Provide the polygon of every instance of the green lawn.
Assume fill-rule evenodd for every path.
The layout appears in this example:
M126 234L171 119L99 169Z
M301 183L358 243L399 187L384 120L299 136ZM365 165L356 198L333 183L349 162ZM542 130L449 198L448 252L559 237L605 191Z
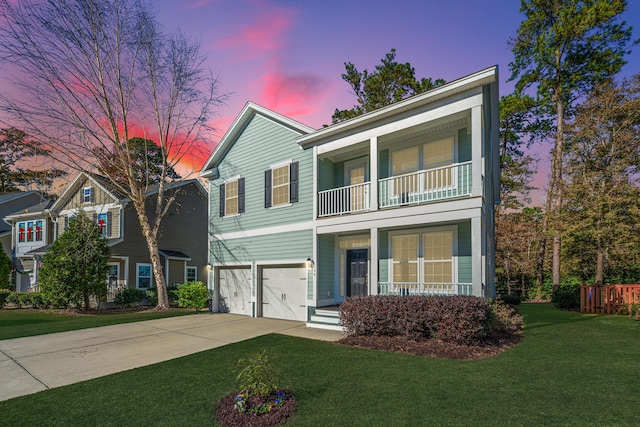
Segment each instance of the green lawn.
M59 314L49 311L45 311L14 309L1 309L0 314L0 340L5 339L38 335L103 326L169 317L194 314L194 310L180 309L173 309L162 312L137 312L106 314L83 314L79 315Z
M353 348L279 335L269 335L170 361L32 395L0 402L0 425L15 426L47 425L180 426L212 425L216 401L234 388L234 367L237 360L268 347L273 361L285 375L282 385L293 391L298 399L298 413L287 426L494 426L547 425L594 426L640 426L640 404L638 398L640 374L640 323L624 317L598 317L560 311L548 305L525 305L520 306L526 322L525 337L519 345L497 357L476 361L444 360Z

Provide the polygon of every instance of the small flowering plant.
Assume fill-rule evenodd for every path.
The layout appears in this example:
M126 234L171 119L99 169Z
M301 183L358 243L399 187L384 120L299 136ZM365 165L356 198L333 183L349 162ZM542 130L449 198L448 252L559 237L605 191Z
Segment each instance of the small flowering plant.
M235 402L234 407L240 414L258 415L268 413L274 408L282 407L288 398L287 394L281 390L277 390L268 397L266 402L258 404L251 404L244 394L239 394L234 397Z

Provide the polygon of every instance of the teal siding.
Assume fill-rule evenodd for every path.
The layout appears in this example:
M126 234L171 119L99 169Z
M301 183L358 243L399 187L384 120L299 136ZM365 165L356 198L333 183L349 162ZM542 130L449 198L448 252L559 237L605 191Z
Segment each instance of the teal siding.
M384 149L386 150L381 150L378 154L378 173L379 179L384 179L389 177L389 169L390 171L389 162L389 149Z
M467 133L466 127L458 130L458 162L461 163L473 160L472 159L471 140L471 135Z
M298 260L302 262L313 254L312 235L312 229L268 235L224 240L226 241L213 240L211 244L212 263L217 266L227 264L250 264L256 261L287 261Z
M335 239L333 235L318 235L317 240L319 256L317 269L318 291L318 299L333 298L335 293L334 277L335 273L335 258L334 254L335 244Z
M333 188L337 188L342 187L346 185L345 183L344 174L345 166L344 162L340 162L335 164L333 178Z
M301 150L295 139L300 134L275 123L257 114L247 125L218 166L219 178L212 180L210 189L212 228L214 234L218 234L300 222L312 220L312 205L313 201L312 186L312 150ZM264 172L273 165L288 161L299 162L299 202L279 208L264 208ZM219 217L219 186L226 180L237 176L245 178L245 212L233 217L223 218Z
M472 281L471 231L471 224L469 220L458 224L458 281L461 283L471 283Z
M379 248L378 252L379 262L379 282L387 282L390 280L389 277L389 231L379 231Z
M318 181L318 191L322 191L327 190L334 188L334 182L333 184L334 176L335 164L331 161L327 159L318 161L318 172L319 176Z

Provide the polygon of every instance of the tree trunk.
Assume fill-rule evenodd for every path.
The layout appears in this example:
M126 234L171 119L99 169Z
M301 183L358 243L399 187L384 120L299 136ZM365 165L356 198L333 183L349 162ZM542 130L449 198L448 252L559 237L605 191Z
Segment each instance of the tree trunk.
M552 181L550 186L553 190L554 201L553 214L554 225L552 270L553 274L553 292L560 288L561 243L561 236L559 228L559 217L562 207L563 186L562 177L562 169L564 138L563 128L564 122L564 111L561 70L560 60L561 61L560 53L556 51L557 82L556 80L555 95L557 119L556 139L553 152L552 165Z
M86 292L83 293L84 301L84 311L89 311L90 307L90 295Z
M596 268L595 277L595 286L603 286L603 277L604 255L604 251L601 244L598 241L597 256Z

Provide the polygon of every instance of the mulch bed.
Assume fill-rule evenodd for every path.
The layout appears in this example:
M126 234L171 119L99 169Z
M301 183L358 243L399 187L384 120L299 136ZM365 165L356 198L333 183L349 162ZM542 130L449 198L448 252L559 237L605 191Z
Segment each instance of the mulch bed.
M230 394L222 398L218 404L216 410L216 417L219 423L225 426L232 427L265 427L278 426L284 424L295 412L297 405L295 397L289 391L283 391L287 398L281 407L274 406L269 412L257 415L247 414L240 413L235 407L235 398L237 393ZM273 402L274 396L263 397L257 396L253 396L248 399L249 406L253 407L268 403Z
M481 344L475 345L462 345L444 342L436 339L432 339L421 341L414 341L401 336L350 336L340 339L338 343L350 346L417 355L421 356L465 360L476 360L494 356L503 352L512 347L519 342L521 336L510 336L507 335L491 337Z

